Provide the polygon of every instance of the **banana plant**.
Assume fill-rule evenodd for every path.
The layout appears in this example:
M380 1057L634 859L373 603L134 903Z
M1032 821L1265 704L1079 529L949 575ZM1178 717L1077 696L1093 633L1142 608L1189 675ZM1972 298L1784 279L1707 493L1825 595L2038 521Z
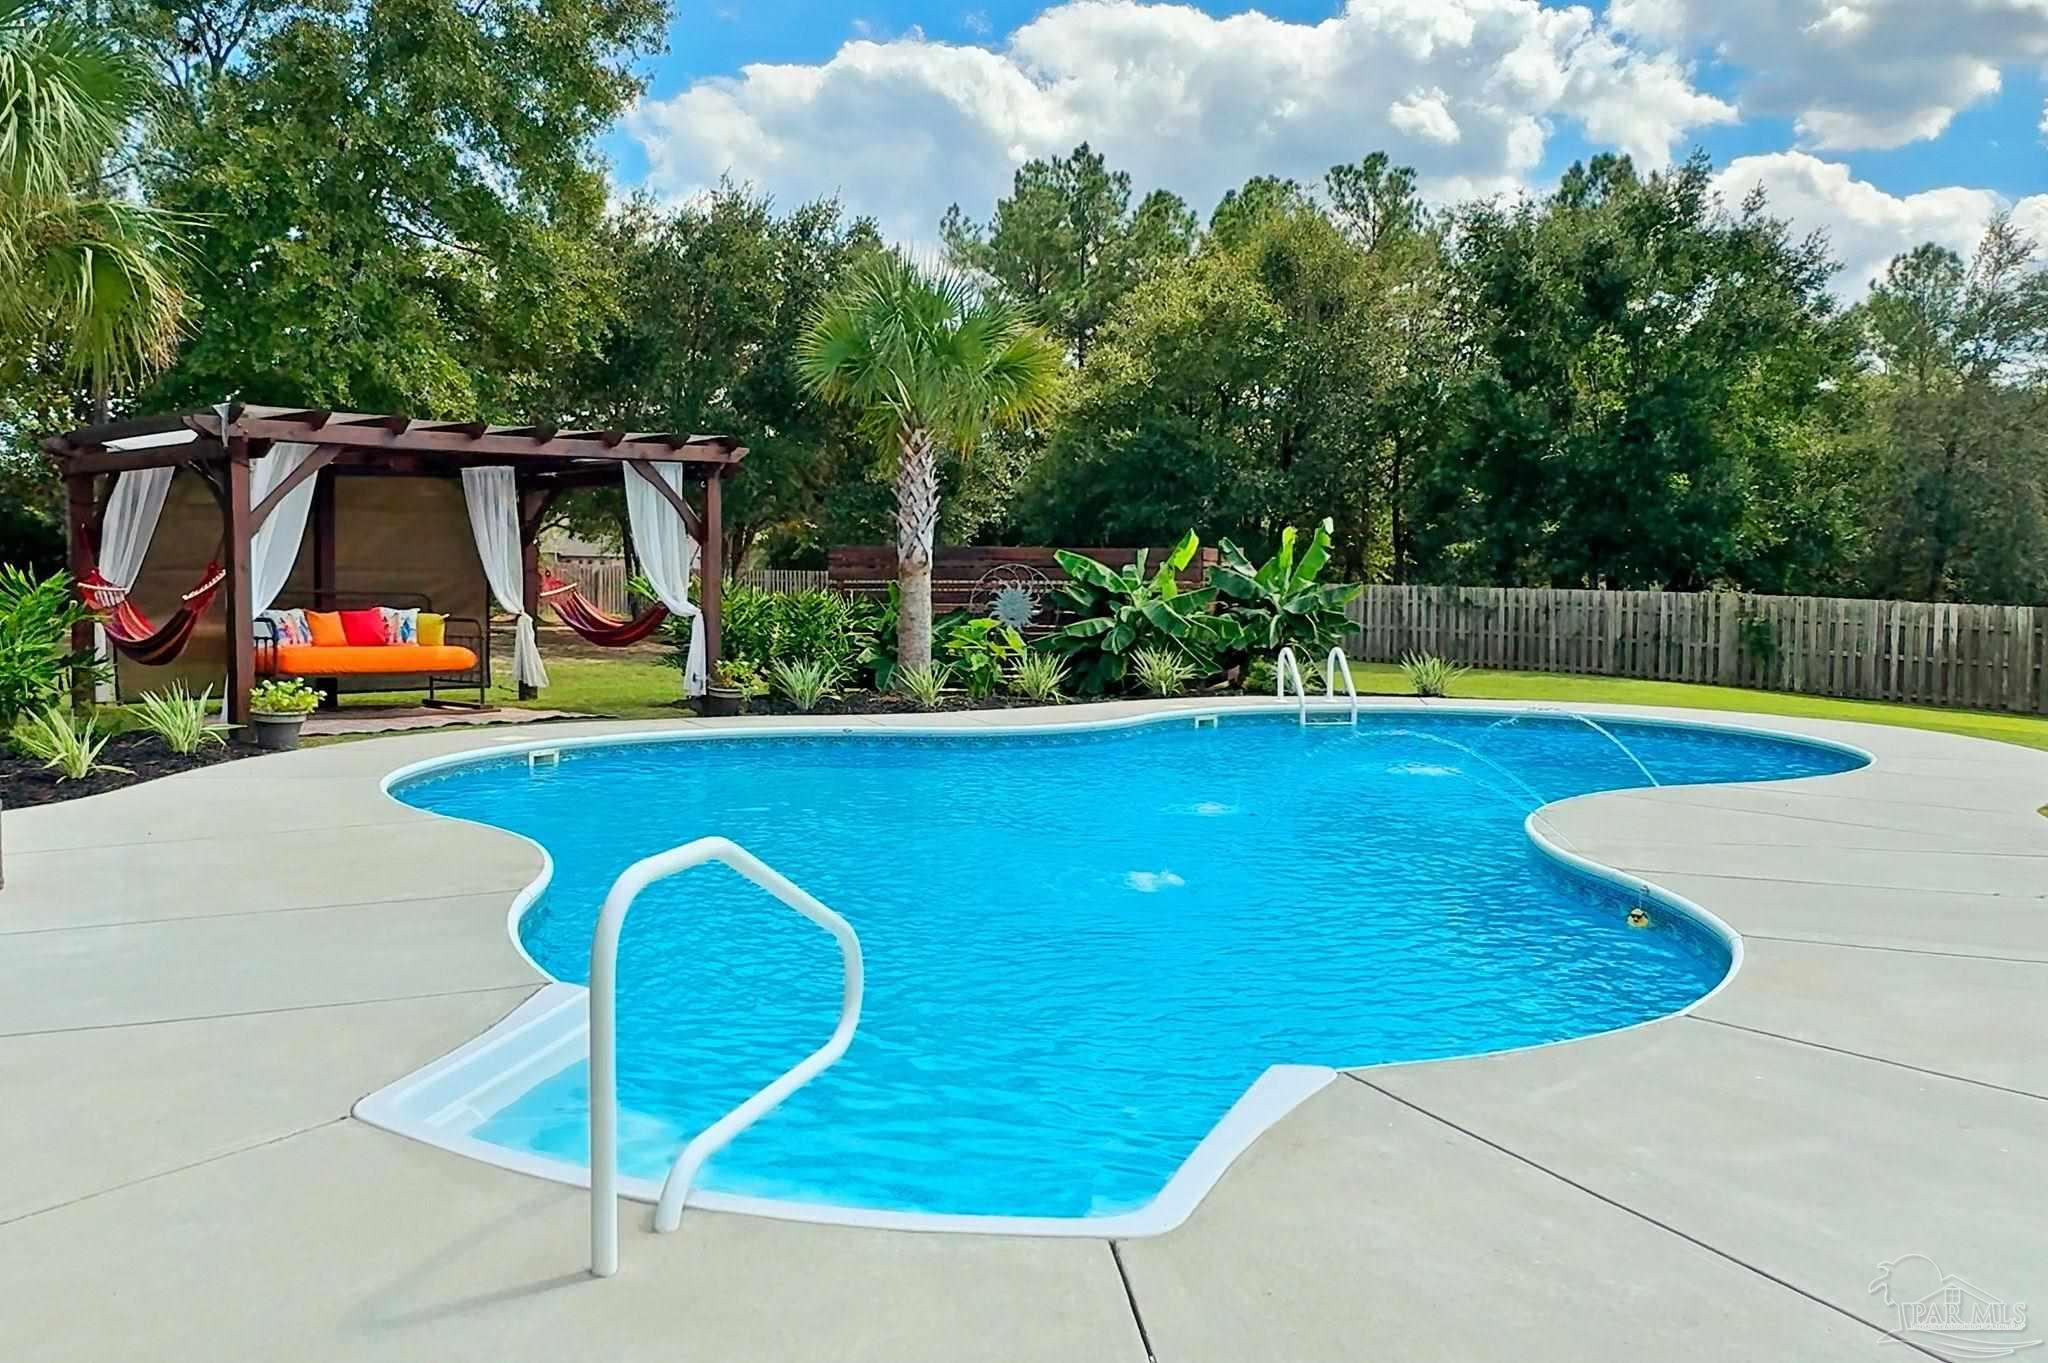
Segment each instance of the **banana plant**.
M1117 570L1078 553L1059 551L1055 557L1069 579L1053 588L1067 612L1077 618L1050 637L1050 646L1065 657L1075 689L1084 694L1104 694L1122 689L1134 655L1143 648L1164 649L1184 655L1196 677L1215 673L1220 638L1220 621L1209 613L1218 593L1211 585L1184 591L1177 579L1199 552L1199 540L1191 530L1151 573L1147 573L1147 551L1139 551L1131 568Z
M1307 548L1296 557L1297 531L1291 527L1283 530L1277 552L1263 565L1254 566L1246 554L1227 538L1219 544L1220 562L1207 572L1208 583L1224 603L1230 627L1227 650L1270 654L1289 644L1316 657L1337 641L1348 628L1344 607L1363 590L1356 584L1325 584L1317 581L1328 563L1333 522L1326 517L1316 529Z

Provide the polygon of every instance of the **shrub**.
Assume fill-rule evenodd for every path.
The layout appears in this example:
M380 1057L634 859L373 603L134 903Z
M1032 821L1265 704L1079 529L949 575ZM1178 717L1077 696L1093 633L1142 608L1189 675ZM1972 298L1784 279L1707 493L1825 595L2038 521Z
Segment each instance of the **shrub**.
M1181 654L1172 650L1147 648L1138 650L1132 657L1132 665L1139 683L1145 690L1162 697L1178 696L1184 693L1196 674L1193 665Z
M1199 550L1199 541L1191 530L1151 575L1142 551L1131 568L1118 571L1082 555L1060 550L1056 558L1070 579L1053 589L1076 619L1052 636L1051 646L1066 657L1078 687L1084 694L1102 694L1124 688L1136 651L1147 648L1174 651L1185 657L1195 677L1213 672L1224 621L1207 613L1217 594L1213 586L1182 592L1176 578Z
M835 670L818 661L783 660L773 665L771 672L776 687L802 712L809 712L831 693L836 674Z
M225 744L225 735L232 726L213 723L207 717L212 692L208 687L199 698L191 698L183 682L175 682L168 691L145 693L131 708L131 712L141 727L154 734L175 754L190 755L209 744L220 746Z
M1419 697L1442 698L1449 696L1451 685L1471 670L1435 656L1410 654L1401 659L1401 669L1413 693Z
M748 658L769 669L782 662L820 663L837 676L849 672L874 639L877 608L871 603L820 588L780 593L742 584L732 584L724 598L721 625L721 649L725 655ZM687 663L690 622L676 617L663 626L671 663L679 668Z
M1054 654L1042 652L1025 652L1015 660L1008 682L1013 693L1042 704L1058 703L1063 697L1067 674L1064 662Z
M1327 518L1316 528L1308 547L1296 558L1296 529L1283 529L1277 553L1264 564L1255 567L1241 549L1226 538L1219 546L1221 562L1207 571L1208 582L1216 589L1231 624L1232 646L1253 652L1274 652L1290 644L1300 653L1325 654L1349 629L1344 607L1364 589L1360 585L1322 584L1317 580L1328 562L1333 522Z
M88 717L82 726L75 725L70 710L61 706L53 705L19 720L10 737L12 746L31 757L42 759L45 769L56 769L61 779L81 779L97 772L127 773L128 769L99 762L99 756L113 736L98 734L96 718Z
M895 679L902 692L916 701L921 708L929 710L937 707L951 677L950 669L943 665L898 669L895 673Z
M319 694L303 681L296 679L274 679L257 684L251 691L250 706L251 713L265 715L303 715L311 712L319 704Z
M92 613L79 601L68 576L60 573L38 580L16 567L0 565L0 729L8 728L24 713L46 709L65 696L74 681L89 682L107 675L91 650L72 651L69 636L74 625L92 618Z
M1258 655L1251 658L1245 665L1240 682L1241 689L1248 694L1263 695L1275 695L1277 680L1277 660L1275 656ZM1324 680L1323 660L1304 660L1297 654L1305 692L1316 695L1322 691Z
M972 698L985 699L996 691L1011 661L1024 654L1023 640L1017 631L990 618L974 618L952 625L939 638L941 648L966 691Z
M854 662L854 670L868 674L877 691L897 691L897 630L900 607L900 590L894 582L888 586L886 600L879 604L862 603L870 612L861 650ZM947 656L957 640L967 652L975 650L981 638L991 631L1007 629L991 618L974 616L962 608L936 617L932 624L934 658ZM1023 640L1012 631L1006 631L1008 639L1015 639L1017 650L1021 651Z

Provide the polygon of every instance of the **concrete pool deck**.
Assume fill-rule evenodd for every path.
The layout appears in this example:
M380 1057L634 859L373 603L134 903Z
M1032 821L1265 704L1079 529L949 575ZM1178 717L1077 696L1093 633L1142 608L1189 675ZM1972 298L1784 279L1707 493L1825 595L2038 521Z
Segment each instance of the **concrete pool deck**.
M646 1234L650 1208L626 1204L619 1278L586 1278L588 1194L489 1167L367 1127L347 1115L358 1098L481 1033L542 983L505 937L506 905L539 869L538 853L512 837L403 808L380 792L385 773L416 760L543 737L718 726L717 721L568 725L396 737L233 763L69 804L8 812L0 910L0 1359L287 1359L1146 1360L1785 1360L1944 1357L1924 1336L1889 1342L1897 1318L1873 1284L1892 1261L1920 1254L1986 1297L2017 1303L2048 1299L2048 825L2048 752L1913 730L1741 715L1584 706L1590 714L1653 714L1838 739L1873 753L1869 769L1806 781L1616 792L1549 806L1541 826L1581 854L1652 881L1715 912L1746 938L1745 967L1694 1013L1607 1036L1499 1056L1354 1071L1258 1139L1182 1227L1160 1237L1111 1242L878 1232L692 1211L675 1236ZM1036 711L942 717L961 726L1028 723ZM1070 706L1045 716L1063 722L1135 708ZM818 721L827 727L888 728L879 718Z

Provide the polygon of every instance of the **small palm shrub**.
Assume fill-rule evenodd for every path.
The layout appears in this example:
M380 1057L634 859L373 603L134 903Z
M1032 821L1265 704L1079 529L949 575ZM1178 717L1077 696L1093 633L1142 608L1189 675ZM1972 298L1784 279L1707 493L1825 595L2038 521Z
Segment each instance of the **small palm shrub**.
M1468 673L1470 669L1435 656L1410 654L1403 658L1400 665L1404 676L1414 695L1427 698L1441 698L1448 697L1455 682Z
M99 761L100 755L113 735L98 733L96 719L88 716L82 725L76 724L70 711L62 706L53 706L20 719L10 737L11 745L28 756L44 760L44 768L57 771L61 780L82 779L97 772L127 773L128 769Z
M801 712L810 712L831 693L837 670L821 661L784 660L774 664L771 673L775 687Z
M1184 655L1169 649L1146 648L1137 650L1132 656L1132 668L1141 687L1157 696L1168 697L1182 695L1196 676L1196 669Z
M937 708L951 678L951 669L943 665L929 665L910 668L896 668L895 679L900 690L915 701L922 709L931 710Z
M168 691L146 693L131 706L131 713L142 728L157 736L174 754L189 755L208 745L225 746L225 735L232 726L211 722L207 716L212 693L209 686L199 698L191 698L183 682L175 682Z
M1042 652L1026 652L1016 659L1009 676L1009 689L1015 694L1041 704L1056 704L1064 698L1064 689L1067 677L1065 664L1058 655Z

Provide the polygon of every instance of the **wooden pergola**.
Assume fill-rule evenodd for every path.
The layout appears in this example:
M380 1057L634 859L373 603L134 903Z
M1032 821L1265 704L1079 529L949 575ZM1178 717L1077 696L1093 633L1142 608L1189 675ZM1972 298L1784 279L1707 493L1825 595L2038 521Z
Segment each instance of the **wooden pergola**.
M458 478L465 467L508 466L515 470L524 556L524 608L538 619L541 587L538 535L554 499L572 489L620 485L627 467L635 468L668 498L701 548L701 594L707 667L719 658L722 593L722 482L748 453L733 437L414 420L403 416L235 404L222 409L154 416L74 430L41 442L66 482L69 567L80 578L95 564L108 494L102 476L164 466L189 468L205 480L221 510L228 648L228 707L230 720L246 723L254 670L253 592L250 557L251 537L293 486L332 469L317 485L308 530L315 590L333 584L336 536L332 480L335 475ZM250 467L280 441L314 443L316 452L258 505L251 505ZM697 506L673 491L653 466L680 465L687 480L702 484ZM89 624L74 641L79 648L91 647Z

